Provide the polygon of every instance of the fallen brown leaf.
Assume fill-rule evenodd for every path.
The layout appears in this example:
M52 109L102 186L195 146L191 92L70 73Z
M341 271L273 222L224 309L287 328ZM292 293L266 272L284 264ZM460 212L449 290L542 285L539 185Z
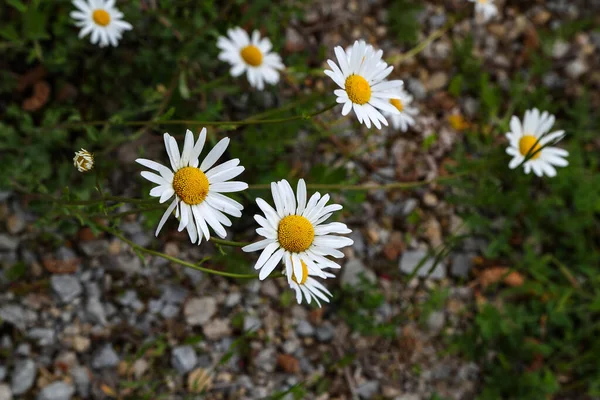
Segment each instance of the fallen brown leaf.
M280 354L277 359L277 363L285 372L294 374L299 372L300 369L299 362L294 356L287 354Z
M518 287L523 285L524 281L524 277L519 273L515 271L508 272L511 270L507 267L494 267L485 270L480 273L478 280L482 287L485 288L493 284L497 283L501 280L507 285L513 287Z

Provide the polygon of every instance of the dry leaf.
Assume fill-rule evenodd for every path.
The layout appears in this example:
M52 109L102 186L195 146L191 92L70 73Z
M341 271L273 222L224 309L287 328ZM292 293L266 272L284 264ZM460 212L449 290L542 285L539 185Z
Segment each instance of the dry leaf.
M277 361L278 364L285 372L294 374L299 372L300 369L299 362L294 356L287 354L279 354Z
M47 82L43 81L39 81L34 84L32 96L28 98L23 101L22 106L23 110L27 111L32 112L36 111L43 107L47 102L49 98L50 92L50 86Z
M187 383L188 387L188 391L192 393L201 393L206 390L210 389L212 382L212 376L205 369L201 368L197 368L191 372L188 376Z
M522 286L524 282L524 277L519 273L515 271L508 272L511 270L507 267L494 267L482 271L478 279L479 282L483 288L485 288L493 284L498 283L501 279L507 286L515 287Z
M51 273L56 274L64 274L76 272L80 263L80 258L72 258L65 260L59 260L47 257L42 260L43 267Z
M449 116L447 119L450 124L452 128L460 132L468 128L469 124L459 112L458 114L454 114Z
M108 385L103 383L100 386L101 391L106 395L110 397L116 398L117 396L117 395L114 389L113 389L109 386Z

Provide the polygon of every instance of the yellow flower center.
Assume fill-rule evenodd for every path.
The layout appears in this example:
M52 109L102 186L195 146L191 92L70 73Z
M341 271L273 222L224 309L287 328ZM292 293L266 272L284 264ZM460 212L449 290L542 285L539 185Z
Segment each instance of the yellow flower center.
M242 49L240 53L243 60L248 64L252 66L256 67L261 65L263 60L263 56L260 50L256 46L252 45L248 45Z
M401 112L403 111L403 104L400 99L390 99L390 103Z
M278 240L280 245L286 250L295 253L301 252L307 250L314 240L314 227L307 218L297 215L290 215L285 217L279 222L278 231Z
M209 182L207 177L200 169L193 167L184 167L177 171L174 176L172 185L174 190L178 197L182 199L186 204L193 205L199 204L203 202L207 196L209 191Z
M97 25L103 26L107 26L110 22L111 18L108 12L102 9L96 9L93 13L92 17L94 21Z
M350 100L354 103L362 105L367 103L371 97L371 88L369 84L366 79L359 75L350 75L345 82L345 89Z
M519 144L519 151L523 156L527 156L529 153L534 154L530 159L536 159L540 156L541 152L539 151L541 147L539 143L535 143L539 141L535 136L531 135L525 135L520 139Z
M305 263L301 259L302 271L302 277L301 282L298 282L295 276L295 275L292 274L292 280L298 284L303 285L306 281L308 277L308 269Z

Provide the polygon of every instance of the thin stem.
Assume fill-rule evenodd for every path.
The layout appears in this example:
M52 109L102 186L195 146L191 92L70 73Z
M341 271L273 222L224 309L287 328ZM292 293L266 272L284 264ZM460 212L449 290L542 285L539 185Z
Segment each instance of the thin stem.
M203 267L168 255L158 251L148 249L138 245L112 229L98 224L98 228L113 235L129 245L136 250L151 255L160 257L183 266L207 273L231 278L242 279L253 279L258 278L258 275L252 274L239 274L215 270Z
M235 126L280 123L303 119L310 119L325 112L330 110L338 104L333 102L333 104L309 114L305 114L286 118L266 119L231 121L206 121L184 120L170 120L130 121L114 122L107 120L85 121L61 124L41 129L68 129L86 126L108 125L117 126L127 126L176 125L183 125L194 126L198 125L207 126Z
M454 26L455 22L454 20L451 20L442 27L432 32L428 37L413 48L407 52L398 55L387 60L392 65L396 66L414 57L425 49L434 41L442 36L450 29Z
M223 245L227 246L236 247L242 247L246 246L251 243L243 242L231 241L213 237L211 235L210 241Z

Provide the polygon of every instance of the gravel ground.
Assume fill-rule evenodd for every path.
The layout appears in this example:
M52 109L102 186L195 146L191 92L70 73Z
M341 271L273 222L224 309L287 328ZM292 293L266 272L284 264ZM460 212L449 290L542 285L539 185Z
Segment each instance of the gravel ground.
M382 290L385 300L374 312L378 323L395 323L395 339L367 336L352 331L334 304L320 310L283 302L284 281L239 283L189 270L156 257L147 257L146 265L123 243L107 235L95 236L86 228L50 247L27 205L27 199L10 192L0 193L0 317L0 400L15 398L52 400L117 398L135 398L140 392L172 394L168 398L179 399L208 387L206 399L258 399L304 382L309 389L304 399L386 398L400 400L429 399L433 393L453 399L474 399L481 375L478 365L446 354L444 336L460 332L473 309L475 293L468 281L474 258L486 243L473 237L436 265L432 258L410 282L399 278L402 274L411 273L429 249L439 247L450 234L465 233L457 211L444 200L449 188L434 184L411 191L371 191L360 211L346 218L356 245L348 249L339 282L356 285L361 272ZM536 30L575 20L585 11L579 2L498 2L502 17L482 26L470 17L470 4L458 0L427 4L419 17L421 40L447 22L446 10L461 11L469 15L417 57L402 64L393 74L405 81L421 112L413 129L404 134L387 130L369 135L343 123L336 126L340 134L324 142L321 156L333 165L359 172L363 182L381 183L430 179L447 174L443 166L453 147L463 138L446 117L460 113L467 120L477 114L478 98L453 99L446 91L453 72L451 57L452 42L473 34L474 48L492 77L504 83L525 64L530 51L539 47ZM313 6L303 19L286 29L289 50L349 43L356 38L364 38L384 49L386 58L409 50L395 47L386 27L387 13L380 1L337 1ZM567 96L577 96L585 86L599 88L600 35L579 32L572 41L554 42L552 52L556 64L540 83ZM162 232L158 248L170 255L196 261L215 251L210 244L194 247L171 227ZM144 247L155 241L152 232L142 227L142 216L123 220L121 228L129 239ZM421 318L422 307L439 288L447 288L446 307ZM27 270L24 277L8 285L7 272L19 264ZM426 152L422 143L433 133L439 138ZM407 216L417 213L420 226L409 223ZM348 364L338 364L348 354L355 356Z

